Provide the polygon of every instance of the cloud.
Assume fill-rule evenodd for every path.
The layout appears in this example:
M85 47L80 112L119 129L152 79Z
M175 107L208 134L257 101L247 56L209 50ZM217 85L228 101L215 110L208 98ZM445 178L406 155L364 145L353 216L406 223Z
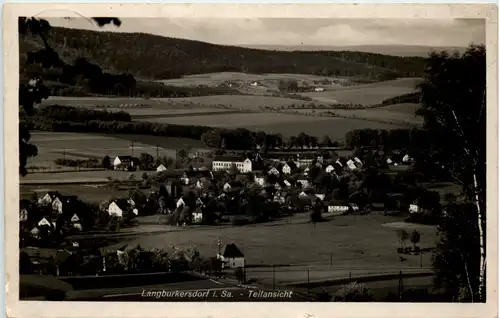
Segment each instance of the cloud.
M472 42L477 43L485 43L485 21L480 19L442 19L438 20L422 19L294 19L290 18L276 19L238 19L234 18L228 19L150 18L146 19L132 18L124 18L121 27L108 26L101 29L94 25L88 20L81 18L75 18L70 20L50 18L51 25L58 26L117 32L139 32L171 37L203 41L219 44L236 45L332 45L336 46L349 45L375 45L379 44L396 45L460 46L466 46Z

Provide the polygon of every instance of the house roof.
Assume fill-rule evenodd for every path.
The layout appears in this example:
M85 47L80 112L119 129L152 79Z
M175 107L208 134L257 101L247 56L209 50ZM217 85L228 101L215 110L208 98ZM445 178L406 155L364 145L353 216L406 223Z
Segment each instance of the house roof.
M229 243L231 244L226 244L221 251L221 255L224 257L244 257L244 255L241 251L234 243Z
M213 161L218 161L235 162L242 162L248 158L244 156L214 156Z
M116 157L120 159L120 161L132 161L133 159L133 157L131 156L118 156Z

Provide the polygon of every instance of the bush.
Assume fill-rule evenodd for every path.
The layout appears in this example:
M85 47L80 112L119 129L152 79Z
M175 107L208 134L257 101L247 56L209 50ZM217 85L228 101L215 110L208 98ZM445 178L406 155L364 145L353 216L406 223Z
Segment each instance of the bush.
M233 217L231 220L231 224L234 226L240 226L247 225L251 223L247 218L241 217Z
M345 302L368 302L374 300L374 296L372 291L364 285L356 282L354 282L347 284L343 285L337 292L334 297L334 301Z

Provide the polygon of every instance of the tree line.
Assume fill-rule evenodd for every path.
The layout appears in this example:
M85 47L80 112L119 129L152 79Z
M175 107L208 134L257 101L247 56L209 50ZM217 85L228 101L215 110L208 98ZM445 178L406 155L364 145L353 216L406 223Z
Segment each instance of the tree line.
M54 27L48 32L47 39L56 51L71 61L80 56L98 65L106 65L106 68L115 73L130 73L137 77L159 79L178 78L184 75L227 71L257 73L297 73L378 78L389 77L419 76L423 75L424 58L412 57L400 57L358 52L303 52L299 51L285 52L216 45L195 41L176 39L141 33L128 33L102 32ZM28 36L20 36L20 51L22 55L44 46L39 39Z

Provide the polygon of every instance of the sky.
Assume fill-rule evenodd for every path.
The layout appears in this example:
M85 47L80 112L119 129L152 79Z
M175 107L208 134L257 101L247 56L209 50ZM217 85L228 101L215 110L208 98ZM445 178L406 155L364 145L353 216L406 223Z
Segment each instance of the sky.
M289 46L298 45L321 46L389 45L445 46L465 47L472 43L479 44L485 44L485 20L479 19L377 19L327 19L273 18L252 19L214 18L122 18L122 25L118 28L114 26L98 27L89 20L82 18L49 18L50 25L72 28L121 32L138 32L170 37L202 41L216 44L231 45L280 45Z

